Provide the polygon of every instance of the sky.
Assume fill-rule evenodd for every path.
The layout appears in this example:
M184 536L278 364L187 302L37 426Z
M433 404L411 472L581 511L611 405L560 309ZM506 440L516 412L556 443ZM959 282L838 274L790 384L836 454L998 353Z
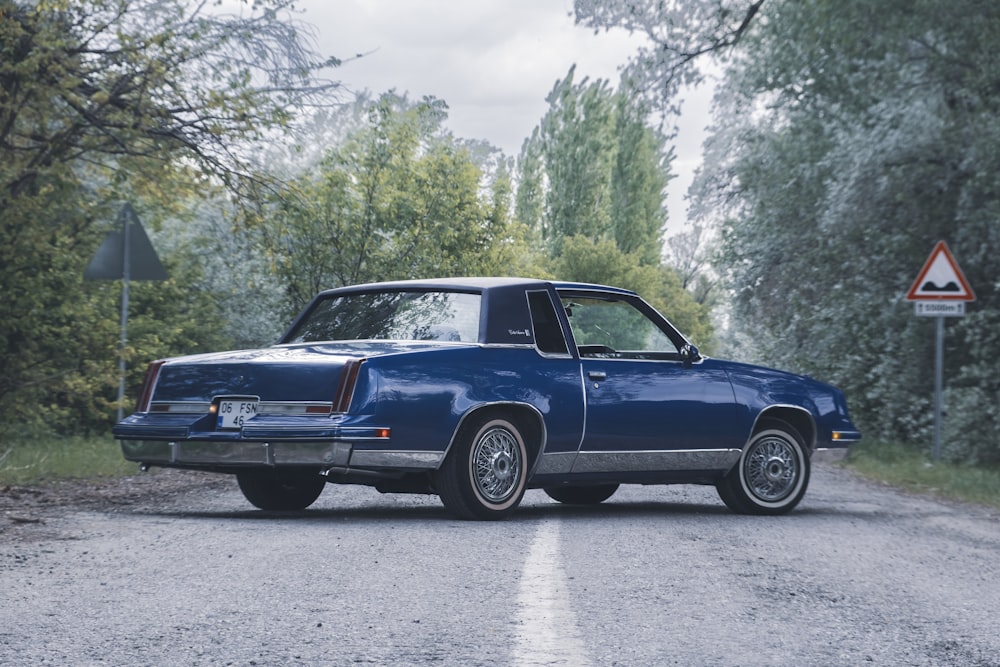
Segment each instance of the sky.
M619 70L642 42L643 37L620 30L598 33L573 23L571 0L301 0L295 4L304 12L298 18L315 27L317 51L347 61L332 74L350 91L368 90L377 95L392 88L415 99L428 95L444 100L449 106L448 127L456 137L486 140L516 157L523 142L547 111L546 97L553 86L576 63L576 80L605 78L616 86ZM688 91L676 147L675 178L668 189L669 233L680 231L684 220L683 195L700 160L700 148L708 118L710 88ZM350 60L357 53L365 56Z

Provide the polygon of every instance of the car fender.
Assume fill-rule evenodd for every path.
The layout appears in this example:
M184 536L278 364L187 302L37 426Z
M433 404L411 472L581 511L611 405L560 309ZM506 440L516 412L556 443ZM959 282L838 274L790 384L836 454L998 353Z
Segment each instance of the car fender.
M547 437L547 429L544 417L537 407L530 403L514 401L492 401L478 404L467 410L461 417L452 434L442 460L442 464L451 452L462 430L470 420L477 418L485 413L496 414L514 415L518 422L518 426L522 428L529 459L528 478L530 479L540 459L540 453L544 450Z
M366 396L354 405L371 413L359 417L378 425L392 428L392 448L404 450L441 451L446 455L465 422L473 415L484 409L521 411L528 423L532 465L541 451L576 452L582 436L584 401L578 361L570 358L553 363L539 364L539 354L531 345L520 349L499 349L471 346L370 359L367 363L364 382L359 382L359 388Z

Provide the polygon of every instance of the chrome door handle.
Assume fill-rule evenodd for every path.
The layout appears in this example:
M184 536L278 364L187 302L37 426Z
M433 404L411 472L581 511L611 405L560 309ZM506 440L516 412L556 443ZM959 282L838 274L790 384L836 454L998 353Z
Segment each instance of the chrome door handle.
M592 380L605 380L607 376L604 371L588 371L588 377Z

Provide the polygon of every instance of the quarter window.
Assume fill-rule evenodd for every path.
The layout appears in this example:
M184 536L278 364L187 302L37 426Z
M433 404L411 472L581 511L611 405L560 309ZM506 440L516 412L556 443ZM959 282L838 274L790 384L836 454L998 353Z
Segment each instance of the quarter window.
M553 304L548 292L544 291L532 291L527 293L535 341L538 348L541 352L551 354L568 354L566 342Z

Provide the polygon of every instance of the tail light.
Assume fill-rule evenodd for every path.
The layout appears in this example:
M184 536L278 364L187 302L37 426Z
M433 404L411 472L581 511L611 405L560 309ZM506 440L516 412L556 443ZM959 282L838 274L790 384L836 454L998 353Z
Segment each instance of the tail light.
M333 408L333 413L346 413L349 409L361 367L366 359L349 359L343 369L334 399Z
M144 375L143 384L135 406L135 412L140 413L148 412L154 389L160 370L165 360L157 360L148 365Z

